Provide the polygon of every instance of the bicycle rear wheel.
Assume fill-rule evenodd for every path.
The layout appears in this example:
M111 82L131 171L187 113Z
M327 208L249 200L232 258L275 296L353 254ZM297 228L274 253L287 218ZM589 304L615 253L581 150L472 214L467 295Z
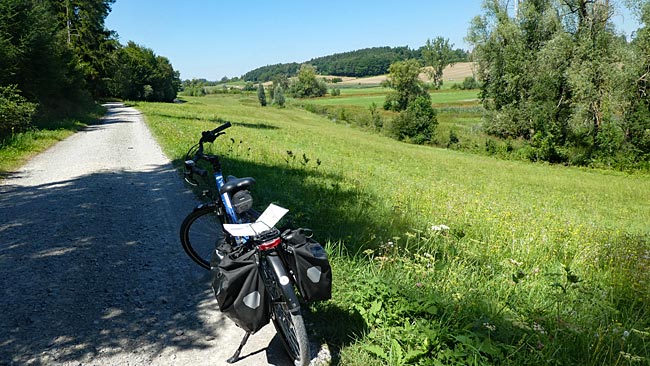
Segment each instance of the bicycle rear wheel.
M221 222L218 217L214 206L205 206L191 212L184 220L180 229L180 240L183 248L187 255L196 263L200 266L206 269L210 269L211 260L218 245L224 242L225 238L222 228ZM260 215L260 213L252 209L240 214L241 222L254 222Z
M278 333L287 352L296 366L307 366L310 361L309 344L306 330L300 308L290 311L289 303L298 303L295 293L285 294L280 287L279 282L275 274L273 274L270 292L273 299L271 299L271 318L277 333ZM286 296L294 296L293 301L289 301Z
M196 263L200 266L206 269L210 269L210 262L218 244L224 240L224 235L221 228L221 223L215 211L215 207L206 206L199 209L195 210L186 217L181 225L180 234L180 238L182 246L187 255Z

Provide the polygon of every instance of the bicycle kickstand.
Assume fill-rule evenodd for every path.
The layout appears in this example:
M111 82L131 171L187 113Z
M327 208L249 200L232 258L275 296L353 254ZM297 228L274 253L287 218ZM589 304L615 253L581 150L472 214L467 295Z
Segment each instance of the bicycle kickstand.
M227 363L231 364L237 362L239 359L240 354L242 349L247 342L249 337L251 334L251 332L246 332L238 348L233 356L227 360Z

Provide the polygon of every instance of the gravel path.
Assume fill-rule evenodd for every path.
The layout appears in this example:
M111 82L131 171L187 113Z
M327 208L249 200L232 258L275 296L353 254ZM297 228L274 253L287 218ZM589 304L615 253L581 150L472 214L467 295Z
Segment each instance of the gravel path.
M178 240L178 229L182 219L196 203L148 131L138 111L111 103L107 116L101 122L63 141L32 160L18 172L0 183L0 345L0 365L228 365L225 361L236 349L243 332L219 313L209 286L209 276L185 256ZM252 337L241 354L247 357L235 365L290 365L271 324Z

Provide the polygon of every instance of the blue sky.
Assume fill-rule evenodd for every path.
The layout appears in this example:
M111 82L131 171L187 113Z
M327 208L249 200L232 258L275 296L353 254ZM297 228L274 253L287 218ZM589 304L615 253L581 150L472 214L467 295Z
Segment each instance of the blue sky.
M286 62L302 62L317 57L369 47L388 46L407 46L417 48L425 44L426 40L441 36L449 39L455 48L469 48L464 41L471 18L481 13L481 0L430 1L418 0L387 1L383 0L274 1L170 0L116 0L106 21L107 28L116 31L122 44L133 41L169 59L176 70L180 70L182 79L203 78L210 80L239 76L257 67ZM636 28L636 23L627 14L616 14L614 21L628 34Z

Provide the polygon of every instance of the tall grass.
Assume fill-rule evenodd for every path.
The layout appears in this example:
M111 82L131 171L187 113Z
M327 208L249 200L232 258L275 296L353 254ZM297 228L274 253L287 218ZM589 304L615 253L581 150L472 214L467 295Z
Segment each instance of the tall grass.
M168 155L179 163L188 147L198 139L201 130L216 127L218 117L235 123L212 148L224 157L224 169L227 174L254 176L259 181L253 192L261 209L271 201L289 208L295 225L312 227L320 241L328 243L335 271L334 300L312 306L308 317L315 330L335 350L336 362L347 365L421 364L540 365L639 365L650 361L650 177L501 160L456 151L403 144L377 134L365 133L300 109L260 107L253 96L214 96L188 99L184 104L137 104Z

